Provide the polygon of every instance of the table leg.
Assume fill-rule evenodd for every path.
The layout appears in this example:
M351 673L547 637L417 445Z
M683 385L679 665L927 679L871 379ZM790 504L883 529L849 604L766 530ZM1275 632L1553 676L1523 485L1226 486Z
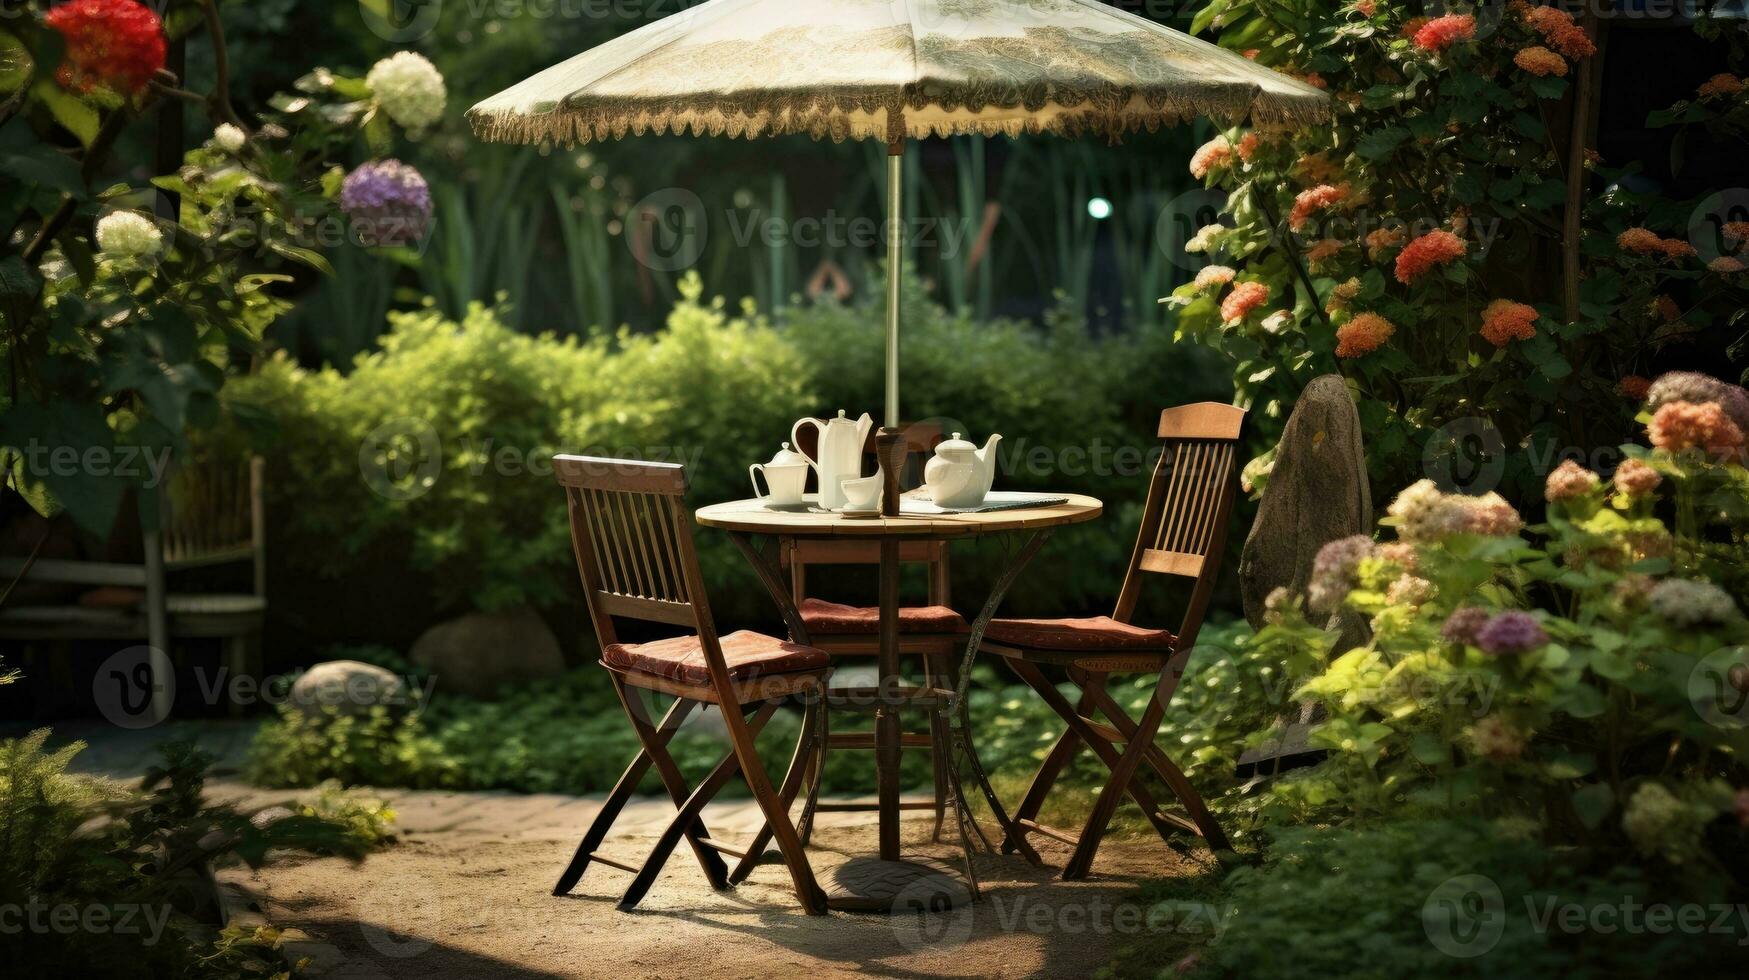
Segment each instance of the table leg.
M898 643L899 639L898 622L900 572L898 540L890 537L881 540L879 574L879 610L878 695L883 703L876 710L875 725L878 806L879 810L879 855L884 860L897 860L900 856L899 824L901 704L896 700L901 682Z
M955 716L959 722L960 733L955 742L955 751L963 749L970 773L976 781L1005 837L1017 840L1017 847L1028 861L1036 865L1043 861L1022 834L1013 833L1013 826L992 787L976 752L972 737L967 697L972 670L984 632L1015 581L1051 535L1051 528L1036 530L1010 561L992 588L985 604L971 626L966 649L956 680L955 691ZM965 797L962 791L956 794L963 806Z

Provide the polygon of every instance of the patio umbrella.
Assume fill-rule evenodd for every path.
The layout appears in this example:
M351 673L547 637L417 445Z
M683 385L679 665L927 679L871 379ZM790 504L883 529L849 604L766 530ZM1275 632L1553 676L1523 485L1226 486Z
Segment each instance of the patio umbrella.
M959 134L1102 134L1110 138L1201 117L1273 127L1317 120L1328 112L1324 93L1225 50L1093 0L713 0L659 20L557 64L477 104L467 113L477 135L485 141L572 144L649 132L744 137L805 133L817 139L874 138L888 142L888 199L885 424L898 426L898 288L902 235L899 227L902 156L906 139Z

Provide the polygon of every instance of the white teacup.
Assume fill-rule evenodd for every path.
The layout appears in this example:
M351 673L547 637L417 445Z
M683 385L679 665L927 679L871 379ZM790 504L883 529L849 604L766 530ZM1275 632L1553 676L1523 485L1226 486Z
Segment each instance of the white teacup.
M847 501L842 510L846 512L867 512L879 510L883 481L882 475L878 473L872 476L841 480L840 486Z

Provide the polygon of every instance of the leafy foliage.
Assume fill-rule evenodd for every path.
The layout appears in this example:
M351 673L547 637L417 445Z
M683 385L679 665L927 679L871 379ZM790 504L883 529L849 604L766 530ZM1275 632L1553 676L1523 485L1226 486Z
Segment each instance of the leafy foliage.
M232 108L223 69L210 96L188 91L161 68L135 92L69 90L53 81L65 49L59 33L40 22L35 7L0 24L0 157L16 180L0 189L0 212L11 231L0 251L0 345L10 378L0 399L0 443L10 447L0 459L9 485L46 516L64 510L86 531L107 535L127 491L152 486L149 472L125 462L143 449L156 455L189 451L188 433L218 420L218 392L240 353L250 350L268 325L289 308L283 289L300 273L330 271L320 246L347 229L335 206L345 157L361 132L377 152L392 144L393 133L364 82L318 71L298 81L298 93L274 99L275 110L248 124ZM211 139L185 154L180 166L145 183L104 181L117 140L173 98L200 103L218 126ZM172 40L204 29L220 66L226 65L212 0L177 0L157 5ZM127 22L156 34L159 20L137 3L119 0L105 8L133 15Z
M1219 25L1219 43L1328 88L1335 114L1332 124L1291 135L1231 131L1207 155L1206 184L1225 199L1223 223L1199 234L1211 260L1230 263L1238 285L1266 285L1269 299L1250 311L1222 303L1222 285L1188 283L1173 292L1180 331L1228 354L1241 400L1255 406L1261 425L1279 424L1310 377L1337 370L1356 392L1376 492L1403 486L1429 465L1462 471L1477 438L1507 458L1501 484L1515 498L1536 484L1534 460L1556 447L1610 445L1626 439L1635 407L1617 388L1625 377L1646 374L1659 350L1710 328L1741 328L1745 297L1740 265L1708 265L1739 247L1690 221L1720 201L1673 201L1628 190L1637 167L1592 160L1583 139L1570 134L1589 39L1561 8L1534 4L1481 6L1443 19L1469 23L1471 33L1442 48L1415 35L1429 12L1420 5L1316 0L1213 0L1196 16L1197 29ZM1493 323L1496 300L1524 304L1535 316L1528 335ZM1442 260L1431 244L1441 237L1463 253ZM1524 68L1514 60L1533 47L1544 57Z
M136 793L112 781L67 772L82 743L47 753L45 728L23 739L0 741L0 902L36 917L0 934L9 967L20 972L59 975L229 977L287 975L278 933L270 928L219 927L208 878L213 867L240 860L255 868L268 862L270 851L293 850L358 858L385 840L388 814L377 804L327 789L305 813L256 820L226 805L206 805L201 798L209 756L182 742L165 745L163 764L150 770ZM65 907L79 916L74 929L63 928Z
M877 407L881 402L880 313L874 306L825 303L790 311L778 326L751 308L704 298L698 278L689 277L663 331L583 338L525 335L507 327L497 309L476 306L458 322L433 310L393 314L380 351L359 357L349 370L307 370L280 356L226 390L235 415L269 423L248 437L270 457L270 510L283 516L285 541L269 551L292 564L276 581L312 581L326 591L338 577L392 578L418 572L439 601L420 627L446 610L559 605L574 593L576 577L562 504L548 470L555 451L678 460L690 465L690 505L748 495L746 463L771 454L801 416ZM1126 370L1123 365L1163 356L1164 337L1089 339L1081 322L1060 316L1046 332L1016 321L981 322L940 308L913 286L907 296L905 403L910 418L958 418L977 430L1018 434L1002 446L1002 485L1090 491L1106 499L1126 527L1137 521L1153 442L1147 435L1174 379L1189 398L1194 360L1186 357L1155 373ZM1014 609L1106 601L1128 546L1116 535L1064 535L1040 561L1070 563L1077 573L1017 588ZM718 534L696 538L717 611L725 618L772 615L741 559ZM955 566L975 584L994 576L1000 554L983 547L967 549Z

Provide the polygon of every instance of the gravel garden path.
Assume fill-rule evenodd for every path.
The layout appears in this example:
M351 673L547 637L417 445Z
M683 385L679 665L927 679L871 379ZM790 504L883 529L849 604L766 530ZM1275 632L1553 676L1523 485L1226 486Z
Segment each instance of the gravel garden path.
M294 955L310 957L315 975L334 978L566 977L677 978L889 976L902 977L1086 977L1110 963L1113 946L1150 928L1138 907L1120 902L1145 878L1197 874L1207 857L1183 858L1150 839L1112 837L1102 846L1094 880L1067 884L1015 857L979 856L984 898L968 908L930 917L837 913L815 918L800 913L782 865L763 867L733 892L712 892L687 850L680 848L636 913L617 913L614 903L628 876L609 867L592 868L571 896L552 897L549 887L598 808L600 798L499 793L375 790L395 808L400 841L354 865L341 858L284 857L258 872L231 868L222 874L269 923L287 929ZM251 809L286 802L300 793L256 789L226 773L248 740L249 728L205 725L199 729L200 741L222 755L208 792ZM809 852L822 878L835 863L873 848L872 814L826 814ZM92 741L79 767L122 777L136 774L150 757L144 738L95 727L59 733ZM637 863L673 812L666 799L642 799L627 808L606 851ZM760 819L751 801L730 799L705 811L714 836L746 840ZM929 815L907 821L907 850L951 858L953 852L929 845ZM1067 858L1067 849L1043 839L1042 854L1057 867Z

